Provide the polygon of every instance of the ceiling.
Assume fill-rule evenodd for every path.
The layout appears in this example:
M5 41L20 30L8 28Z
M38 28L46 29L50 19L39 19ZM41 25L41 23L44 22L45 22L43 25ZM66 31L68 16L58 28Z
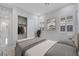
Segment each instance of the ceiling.
M51 11L53 11L64 6L68 5L68 3L5 3L1 4L3 5L11 7L15 7L20 8L28 12L35 14L43 14L47 13Z

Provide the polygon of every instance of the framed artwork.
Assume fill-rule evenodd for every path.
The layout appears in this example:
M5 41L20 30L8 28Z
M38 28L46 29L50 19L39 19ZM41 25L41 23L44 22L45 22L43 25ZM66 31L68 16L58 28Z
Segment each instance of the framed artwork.
M63 21L65 21L65 17L62 17L61 19L61 23Z
M73 16L68 16L60 18L60 31L66 31L67 29L67 32L73 31Z
M73 19L73 16L67 16L67 19Z
M73 25L67 25L67 29L68 33L69 31L73 31Z
M47 30L55 30L56 28L56 19L52 18L50 19L48 19L47 22Z
M66 19L67 24L68 23L72 23L73 19L73 16L67 16Z
M60 31L65 31L65 26L60 26Z
M60 19L60 26L62 26L66 24L66 19L67 18L63 17L61 18Z
M44 31L44 27L45 23L44 22L40 22L40 27L42 31Z

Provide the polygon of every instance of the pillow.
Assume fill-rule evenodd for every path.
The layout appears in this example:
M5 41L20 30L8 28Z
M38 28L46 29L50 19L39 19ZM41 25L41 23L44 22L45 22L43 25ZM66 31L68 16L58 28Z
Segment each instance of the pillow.
M70 46L74 46L74 44L72 40L67 40L69 39L65 40L61 40L57 43L65 44Z
M30 45L35 43L38 42L45 40L47 39L43 39L39 38L41 39L36 38L34 39L30 39L17 43L17 45L21 47L22 48L23 48Z

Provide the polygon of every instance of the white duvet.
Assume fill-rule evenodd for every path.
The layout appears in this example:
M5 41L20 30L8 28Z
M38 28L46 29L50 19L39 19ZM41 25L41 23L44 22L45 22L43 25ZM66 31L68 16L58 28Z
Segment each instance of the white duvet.
M41 56L45 55L45 53L58 41L47 40L31 48L25 52L25 55L28 56Z

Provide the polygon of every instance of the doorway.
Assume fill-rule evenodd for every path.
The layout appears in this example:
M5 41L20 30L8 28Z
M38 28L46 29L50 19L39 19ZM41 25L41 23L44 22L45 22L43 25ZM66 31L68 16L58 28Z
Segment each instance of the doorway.
M19 16L18 17L18 39L22 39L27 38L27 17Z

